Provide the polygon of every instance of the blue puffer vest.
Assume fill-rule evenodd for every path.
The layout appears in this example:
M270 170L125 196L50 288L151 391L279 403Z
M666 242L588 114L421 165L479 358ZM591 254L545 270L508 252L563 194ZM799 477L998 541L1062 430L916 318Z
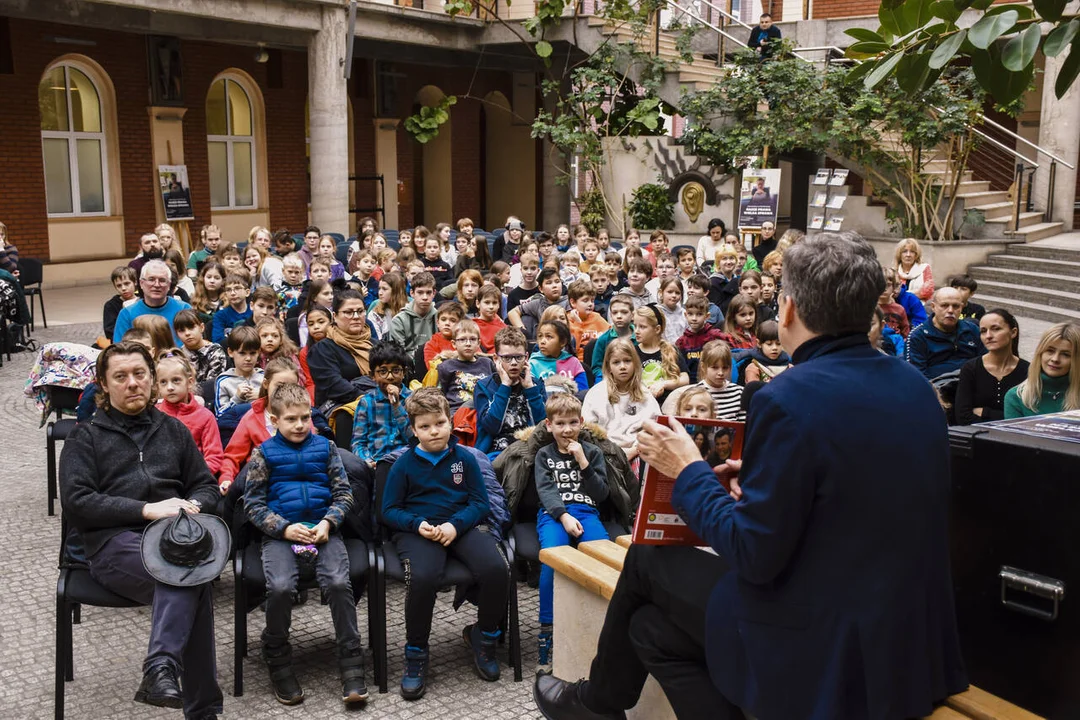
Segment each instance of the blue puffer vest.
M285 440L280 434L276 434L261 444L260 448L267 462L269 477L268 508L291 522L318 523L323 519L330 505L332 497L328 473L329 453L333 451L328 440L312 432L304 442L298 445Z

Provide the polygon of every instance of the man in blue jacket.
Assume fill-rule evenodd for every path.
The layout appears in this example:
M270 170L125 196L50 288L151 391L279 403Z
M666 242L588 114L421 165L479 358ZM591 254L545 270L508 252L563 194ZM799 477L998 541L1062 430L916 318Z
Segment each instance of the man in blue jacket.
M957 637L948 558L948 443L945 418L931 388L914 369L874 350L866 336L884 277L871 247L857 235L824 233L796 245L785 252L784 287L779 306L780 339L796 365L756 392L751 402L742 462L729 461L719 474L741 473L737 500L720 485L684 429L647 422L638 438L643 459L677 481L672 500L677 511L719 557L691 548L632 546L611 603L588 680L573 684L548 676L537 679L534 695L545 718L621 718L636 702L648 673L657 678L679 718L742 719L741 707L761 720L878 718L887 720L927 716L936 703L968 686ZM922 456L919 471L878 461L894 450L891 437L880 430L898 421L913 432Z
M906 359L930 381L946 373L958 370L966 361L987 352L982 344L978 325L973 321L959 319L964 304L960 292L954 288L946 287L937 290L934 295L933 315L930 320L913 329L909 335L906 347Z

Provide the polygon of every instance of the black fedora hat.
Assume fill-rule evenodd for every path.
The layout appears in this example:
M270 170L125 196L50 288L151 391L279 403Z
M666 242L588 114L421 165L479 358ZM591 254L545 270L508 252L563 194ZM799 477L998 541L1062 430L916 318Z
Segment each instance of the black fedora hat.
M141 551L144 567L155 580L169 585L180 586L193 586L211 581L221 573L228 561L230 549L230 535L227 525L221 518L207 514L189 514L182 510L175 516L158 520L150 524L142 534Z

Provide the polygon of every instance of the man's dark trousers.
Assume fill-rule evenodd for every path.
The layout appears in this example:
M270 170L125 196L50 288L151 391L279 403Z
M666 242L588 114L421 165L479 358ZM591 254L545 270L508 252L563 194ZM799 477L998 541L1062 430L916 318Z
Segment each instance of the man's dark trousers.
M151 629L148 650L144 668L162 660L172 661L181 672L185 717L195 718L222 711L223 696L217 682L211 583L190 587L176 587L157 582L145 570L141 555L141 534L133 531L123 531L112 538L90 559L90 574L102 585L114 593L152 607Z
M715 555L695 548L633 545L628 552L616 589L610 601L583 700L595 712L615 712L636 706L648 674L657 679L679 719L741 720L743 714L724 698L712 683L708 673L704 645L706 612L709 596L716 582L728 569L727 564Z

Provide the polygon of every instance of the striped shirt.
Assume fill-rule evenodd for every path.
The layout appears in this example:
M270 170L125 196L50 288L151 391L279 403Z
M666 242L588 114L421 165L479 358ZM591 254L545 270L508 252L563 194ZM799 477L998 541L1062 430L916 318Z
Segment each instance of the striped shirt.
M743 392L743 387L732 382L727 382L723 388L718 389L703 383L699 384L708 390L713 399L716 420L745 421L745 414L741 408L741 400Z

